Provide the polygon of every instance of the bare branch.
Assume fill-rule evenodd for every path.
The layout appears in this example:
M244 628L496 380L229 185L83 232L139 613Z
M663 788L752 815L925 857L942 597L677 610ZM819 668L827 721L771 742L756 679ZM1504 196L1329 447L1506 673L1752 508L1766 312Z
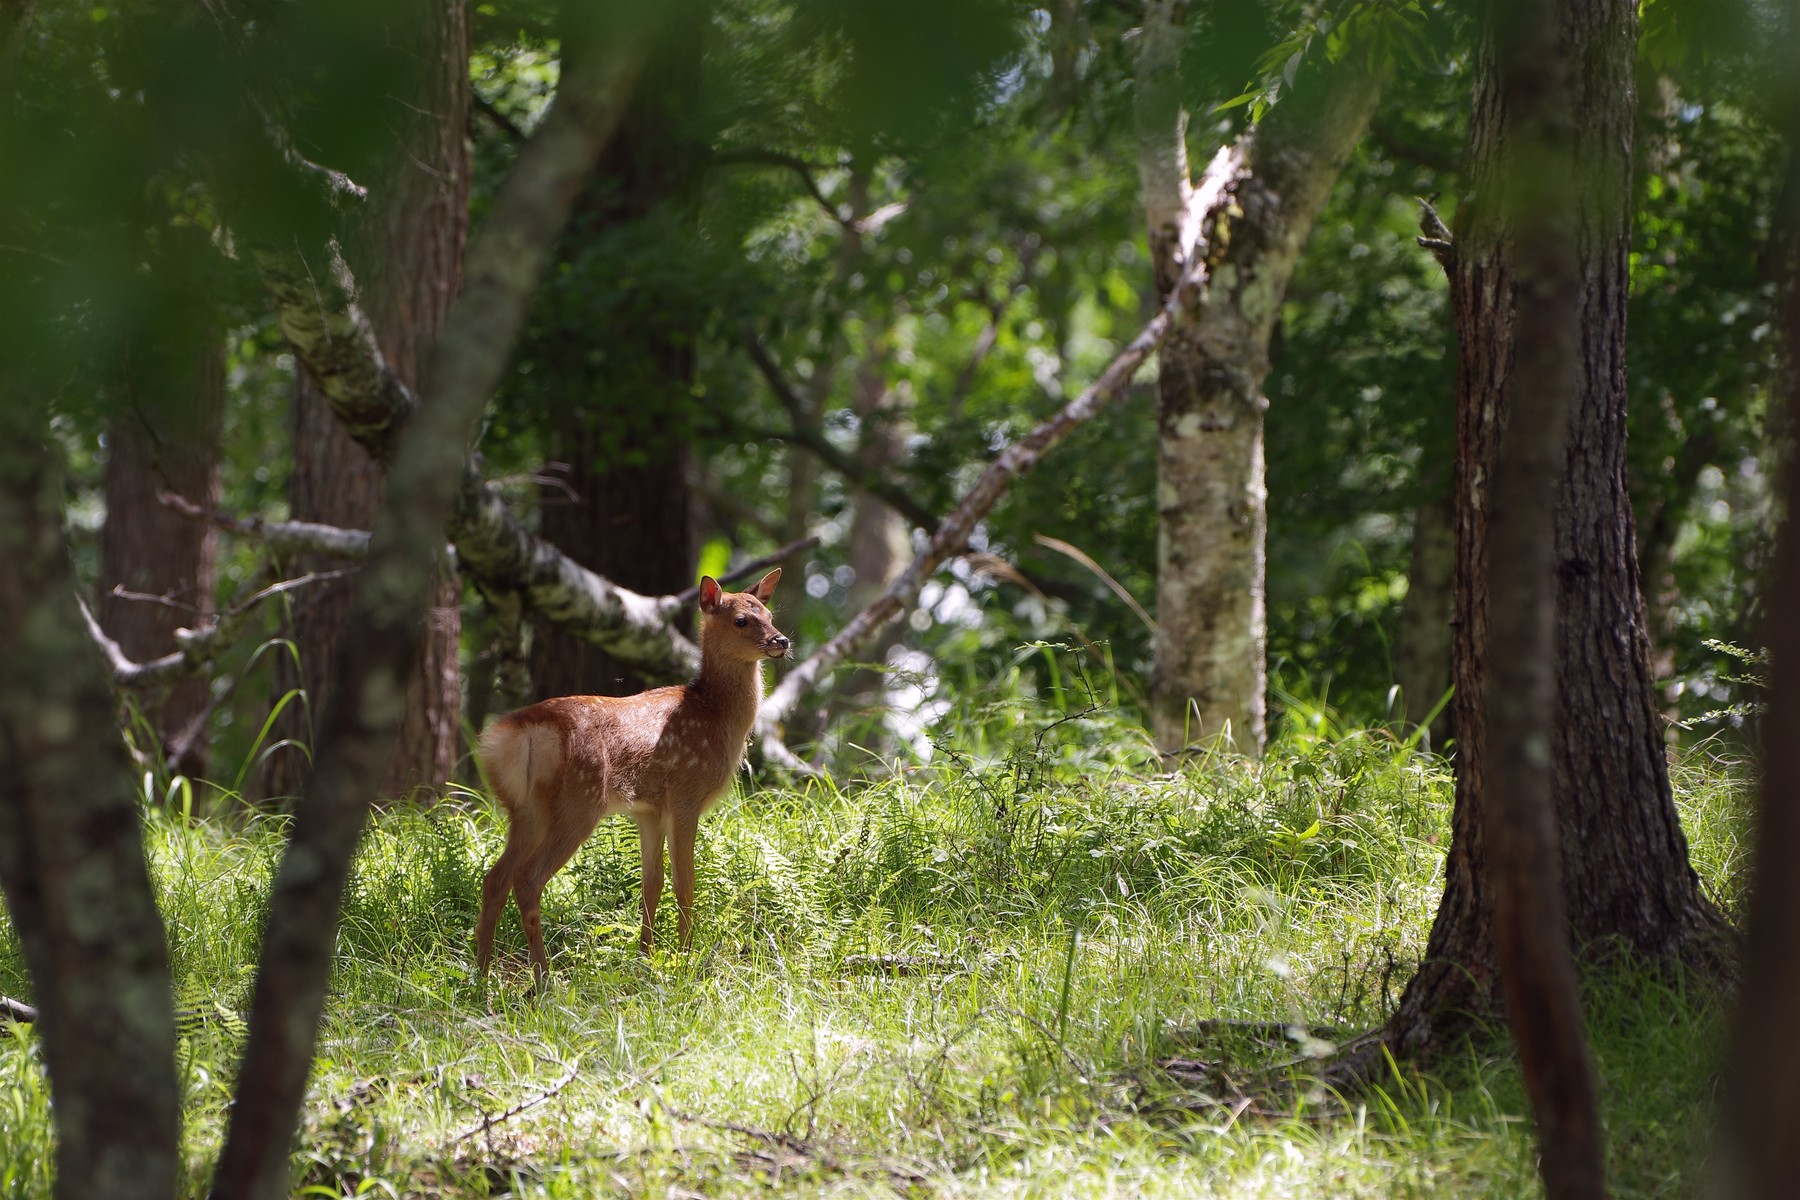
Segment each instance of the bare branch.
M766 754L778 753L776 728L820 680L862 642L913 604L927 579L946 561L962 554L976 525L988 514L1017 476L1032 467L1073 429L1098 414L1121 393L1168 332L1179 313L1206 282L1206 256L1195 254L1162 308L1082 393L1001 453L943 521L926 546L884 592L814 654L784 676L760 710L759 731Z
M741 164L775 166L790 170L799 176L807 192L832 219L841 224L847 224L848 220L840 209L823 192L817 181L815 172L824 168L824 164L814 164L795 156L775 151L750 148L720 150L713 155L713 161L723 165Z
M206 509L174 493L163 492L157 497L161 503L185 515L231 532L258 539L279 558L306 553L355 561L366 559L370 536L369 532L309 522L289 521L270 521L259 517L243 518L219 511Z
M792 432L762 431L767 435L805 447L855 487L887 503L914 525L929 532L936 531L937 517L905 492L868 471L846 452L837 447L809 417L807 406L759 337L747 328L741 335L747 352L792 420Z
M1444 223L1431 200L1424 197L1418 197L1417 202L1421 207L1420 225L1423 234L1416 239L1418 244L1432 253L1448 275L1453 269L1454 244L1451 231Z

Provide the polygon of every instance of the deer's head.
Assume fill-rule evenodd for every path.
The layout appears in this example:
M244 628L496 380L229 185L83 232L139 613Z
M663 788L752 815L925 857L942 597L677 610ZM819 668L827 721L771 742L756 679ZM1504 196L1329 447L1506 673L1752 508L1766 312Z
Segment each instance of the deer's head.
M712 576L705 576L701 583L699 603L702 614L702 645L710 651L740 661L787 657L791 648L791 640L774 626L768 604L782 572L776 567L745 592L727 593Z

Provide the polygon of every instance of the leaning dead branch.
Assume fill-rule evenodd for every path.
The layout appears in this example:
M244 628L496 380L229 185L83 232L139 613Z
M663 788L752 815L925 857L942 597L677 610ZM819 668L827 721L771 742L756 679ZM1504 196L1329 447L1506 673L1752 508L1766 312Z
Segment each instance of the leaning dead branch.
M1075 428L1098 414L1119 396L1162 340L1185 308L1193 304L1206 280L1206 257L1195 254L1178 286L1172 289L1170 299L1084 391L1001 453L941 523L933 537L885 591L814 654L785 676L760 710L759 736L765 755L778 763L794 758L778 736L778 726L822 678L884 625L912 606L929 577L947 561L964 553L977 524L989 514L1016 477L1033 467Z

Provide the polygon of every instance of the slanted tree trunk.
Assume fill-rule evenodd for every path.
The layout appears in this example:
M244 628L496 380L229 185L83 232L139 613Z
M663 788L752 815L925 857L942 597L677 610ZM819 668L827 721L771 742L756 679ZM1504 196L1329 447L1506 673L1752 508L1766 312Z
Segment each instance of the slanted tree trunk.
M1614 946L1653 962L1683 962L1709 970L1729 969L1724 919L1699 891L1673 801L1651 679L1625 469L1625 315L1636 10L1630 0L1583 0L1563 5L1559 32L1567 57L1584 65L1572 78L1575 160L1585 168L1574 201L1581 290L1579 387L1568 420L1566 459L1556 508L1556 690L1551 757L1564 898L1578 953L1596 963ZM1497 206L1507 122L1489 48L1484 49L1470 129L1471 195L1460 208L1451 271L1453 309L1459 333L1456 614L1452 629L1458 782L1445 890L1422 964L1383 1037L1396 1055L1418 1055L1464 1031L1469 1018L1500 1010L1484 782L1489 759L1483 733L1488 690L1490 482L1507 413L1518 303L1512 246L1503 239Z
M422 387L425 359L460 285L462 248L467 232L468 155L464 139L470 103L467 2L410 0L395 11L394 36L410 39L417 75L397 82L394 102L383 118L396 133L392 156L371 188L367 209L348 232L346 254L363 288L361 300L382 352L398 380L416 392ZM460 586L445 572L427 618L428 635L392 758L377 781L379 794L393 796L448 779L456 756L460 705L458 657L460 625ZM295 519L357 529L370 529L382 495L383 469L342 426L312 375L298 376L294 413L294 465L289 498ZM312 714L322 713L330 698L335 662L348 617L352 584L343 580L317 583L296 594L294 636L300 652L300 679ZM275 757L270 788L279 794L294 794L305 776L305 756L293 750ZM309 744L314 738L299 709L283 734ZM331 564L304 559L296 571L327 570Z
M1240 751L1259 753L1265 737L1266 633L1265 584L1266 503L1263 433L1270 337L1298 254L1333 184L1373 113L1382 83L1359 46L1351 46L1339 62L1308 67L1263 119L1216 160L1197 189L1188 174L1185 115L1180 104L1179 45L1186 0L1151 0L1140 40L1136 121L1153 271L1159 299L1167 299L1191 254L1206 253L1212 277L1159 350L1157 631L1151 705L1155 743L1166 754L1225 738Z
M367 564L359 576L352 622L339 662L342 685L322 718L321 752L272 889L245 1050L212 1193L244 1200L275 1200L290 1193L290 1157L332 966L343 892L372 800L369 782L384 764L400 721L441 554L441 539L464 489L463 466L484 406L502 377L540 276L577 194L616 123L640 60L638 38L654 34L653 20L619 31L604 43L566 36L563 67L554 104L523 149L468 252L466 284L432 352L427 391L398 441ZM578 5L564 12L569 25L585 15Z
M174 1063L175 1035L168 951L143 852L131 767L117 734L112 686L75 606L73 574L62 535L61 483L48 442L48 413L0 383L0 604L0 833L0 883L27 965L39 1014L38 1033L57 1121L55 1195L69 1199L172 1197L177 1174L180 1096Z
M224 393L224 349L219 329L195 328L175 344L143 347L126 366L121 408L109 430L97 619L130 659L144 661L176 651L175 630L198 627L214 612L216 534L212 527L160 504L157 494L167 490L208 508L217 507ZM208 705L208 682L195 676L141 695L145 715L171 771L197 779L206 774L207 740L202 724ZM123 597L118 590L162 598L161 602Z
M688 409L694 368L692 331L671 322L667 297L638 295L582 329L557 331L559 343L541 348L579 402L567 404L553 418L553 456L566 465L559 485L544 488L541 536L585 567L631 590L660 597L694 584L693 462L677 416ZM673 212L690 225L699 165L688 127L698 86L699 44L684 27L660 50L581 202L564 243L568 258L606 261L641 252L638 239L656 236ZM534 624L530 663L535 697L575 694L627 695L643 690L651 682L586 639L540 618Z

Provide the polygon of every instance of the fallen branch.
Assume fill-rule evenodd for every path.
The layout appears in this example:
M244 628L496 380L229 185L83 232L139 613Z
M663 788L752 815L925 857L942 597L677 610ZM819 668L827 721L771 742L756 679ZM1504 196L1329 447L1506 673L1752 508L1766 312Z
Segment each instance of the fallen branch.
M15 1023L28 1024L36 1021L39 1012L34 1006L8 997L0 996L0 1015Z
M579 1057L566 1065L566 1070L563 1076L546 1088L527 1099L496 1115L484 1115L480 1123L460 1133L453 1138L451 1144L459 1144L476 1136L490 1133L494 1127L546 1103L561 1092L578 1077Z

